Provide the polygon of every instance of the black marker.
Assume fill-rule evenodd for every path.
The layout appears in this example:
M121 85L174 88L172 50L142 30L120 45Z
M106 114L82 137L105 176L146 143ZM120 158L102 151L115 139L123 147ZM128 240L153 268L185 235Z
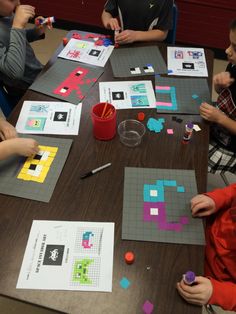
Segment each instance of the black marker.
M110 166L111 166L111 163L108 163L95 169L90 171L91 172L86 173L81 175L80 178L83 179L88 177Z

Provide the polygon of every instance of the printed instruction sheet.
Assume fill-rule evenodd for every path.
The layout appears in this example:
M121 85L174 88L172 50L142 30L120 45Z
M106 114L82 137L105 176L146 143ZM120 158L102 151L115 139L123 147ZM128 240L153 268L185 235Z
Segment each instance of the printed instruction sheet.
M196 48L176 47L167 47L167 53L168 73L169 75L190 76L208 77L208 73L204 49L202 48Z
M114 240L114 223L79 222L63 221L52 221L34 220L32 225L17 284L17 288L28 289L78 290L89 291L101 291L112 292L112 287L113 254Z
M32 101L25 101L23 104L16 126L16 130L20 133L39 134L53 134L74 135L78 135L79 129L82 106L82 102L77 105L65 102L54 102Z

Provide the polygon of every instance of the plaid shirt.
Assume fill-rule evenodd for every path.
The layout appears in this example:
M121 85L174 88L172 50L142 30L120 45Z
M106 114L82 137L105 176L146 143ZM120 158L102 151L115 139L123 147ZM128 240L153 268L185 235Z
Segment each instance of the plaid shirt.
M223 89L219 95L218 99L217 100L216 107L218 108L227 115L231 119L236 121L236 66L229 64L226 69L226 71L230 72L231 76L235 79L235 82L228 88ZM236 136L231 134L228 130L223 127L218 125L219 124L213 124L211 130L211 135L218 144L223 147L233 152L236 152Z

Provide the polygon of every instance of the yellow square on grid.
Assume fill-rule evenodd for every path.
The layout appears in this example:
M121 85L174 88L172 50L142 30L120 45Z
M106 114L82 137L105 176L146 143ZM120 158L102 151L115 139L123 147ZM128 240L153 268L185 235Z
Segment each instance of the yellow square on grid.
M43 146L39 146L40 151L44 151L49 152L49 155L47 159L42 161L40 160L34 159L34 157L28 157L23 166L17 177L19 179L41 183L43 183L50 169L50 167L55 157L58 150L58 148L56 147ZM30 165L38 165L42 166L41 172L40 172L39 176L35 176L27 174L28 168L29 170Z

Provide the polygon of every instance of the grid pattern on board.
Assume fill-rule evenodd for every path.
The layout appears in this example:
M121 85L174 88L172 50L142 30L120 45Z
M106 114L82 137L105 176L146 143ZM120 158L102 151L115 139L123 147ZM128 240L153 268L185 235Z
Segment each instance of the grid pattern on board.
M210 94L208 86L206 79L198 78L175 78L155 77L155 89L157 105L159 103L161 104L157 106L157 112L164 112L168 113L173 112L179 113L194 114L199 114L199 106L202 101L211 102ZM176 95L171 95L171 90L172 92L174 87L174 94ZM174 102L176 101L176 107ZM170 88L168 92L169 86Z
M195 172L191 170L160 169L136 168L126 167L125 172L123 209L122 230L122 239L160 242L169 243L178 243L203 245L205 242L202 220L192 218L190 208L190 201L193 196L197 194L197 190L195 176ZM158 218L158 210L151 203L150 208L155 216L156 221L148 221L144 219L145 213L144 190L144 185L155 185L157 181L167 182L164 186L163 194L165 201L166 222L171 226L176 226L181 228L176 231L175 227L172 231L161 227L160 220L160 215ZM175 181L177 185L170 184ZM154 195L150 200L156 199ZM177 189L183 191L178 193ZM183 224L179 223L182 219ZM158 206L161 206L159 202Z
M148 46L150 47L129 48L115 49L112 54L110 58L112 68L114 77L132 77L136 76L145 75L164 74L167 73L167 68L164 60L158 48L154 46ZM132 75L130 68L131 69L135 69L139 68L139 71L134 71ZM149 67L154 70L149 70L147 69L145 70L143 69Z
M89 90L101 75L102 75L103 71L102 69L90 66L73 61L70 61L62 59L57 59L57 61L42 75L30 86L30 89L51 96L77 105L81 100L85 97Z
M100 255L102 242L103 229L101 228L92 228L86 227L88 228L78 228L76 234L75 244L75 248L74 252L75 252L79 254L95 254Z
M21 170L25 162L26 158L18 157L14 157L7 159L9 160L0 161L0 193L24 198L34 200L45 202L49 202L59 177L66 161L72 143L72 139L64 139L45 137L37 136L29 135L31 136L24 135L24 137L30 137L35 139L40 145L58 147L57 153L52 163L45 179L43 183L22 180L17 178L17 176Z
M73 263L72 264L72 268L70 282L70 286L77 287L82 287L80 286L87 287L85 286L94 287L99 287L101 261L100 257L76 256L78 257L74 257Z

